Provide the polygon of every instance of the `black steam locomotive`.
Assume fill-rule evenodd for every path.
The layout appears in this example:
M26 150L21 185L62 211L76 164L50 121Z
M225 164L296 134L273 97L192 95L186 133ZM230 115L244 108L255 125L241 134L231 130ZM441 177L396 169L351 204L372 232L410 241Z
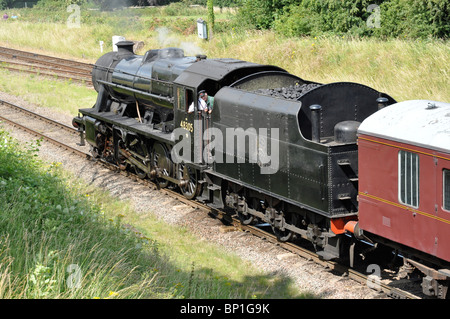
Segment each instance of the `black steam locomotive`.
M92 72L93 82L99 97L92 108L80 109L74 123L90 146L94 156L117 165L122 169L132 169L142 178L151 178L161 187L176 186L187 198L202 201L215 208L233 210L246 225L258 220L269 223L280 240L286 241L298 236L310 240L323 258L330 259L342 256L344 227L347 222L358 218L358 154L356 142L356 133L359 123L382 107L396 102L392 97L360 84L346 82L323 84L303 80L276 66L257 64L228 58L208 59L204 56L186 57L181 49L171 48L147 51L143 56L133 54L133 42L124 41L117 44L118 52L107 53L98 60ZM198 94L204 91L214 98L211 114L200 109Z

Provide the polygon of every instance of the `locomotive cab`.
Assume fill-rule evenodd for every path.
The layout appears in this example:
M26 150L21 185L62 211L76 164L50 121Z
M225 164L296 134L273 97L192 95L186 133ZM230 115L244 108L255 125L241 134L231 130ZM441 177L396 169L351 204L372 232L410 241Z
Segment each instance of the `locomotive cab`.
M203 90L211 97L215 97L221 90L231 85L239 79L244 78L249 75L263 71L274 70L281 70L280 67L261 65L244 61L232 59L208 59L204 56L198 56L195 64L194 63L176 78L173 83L176 107L174 109L175 127L184 128L187 132L183 135L190 139L191 154L184 154L183 160L187 162L202 165L208 164L202 152L209 141L205 131L213 126L214 121L218 120L214 110L211 115L204 114L197 112L198 108L198 93ZM194 112L188 113L189 107L194 102ZM174 138L182 138L181 133Z

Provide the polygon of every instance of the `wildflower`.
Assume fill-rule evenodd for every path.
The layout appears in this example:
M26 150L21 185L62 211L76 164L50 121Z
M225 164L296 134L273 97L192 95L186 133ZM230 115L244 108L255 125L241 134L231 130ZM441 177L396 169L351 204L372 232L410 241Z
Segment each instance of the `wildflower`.
M178 283L174 284L174 287L177 289L184 287L179 281Z

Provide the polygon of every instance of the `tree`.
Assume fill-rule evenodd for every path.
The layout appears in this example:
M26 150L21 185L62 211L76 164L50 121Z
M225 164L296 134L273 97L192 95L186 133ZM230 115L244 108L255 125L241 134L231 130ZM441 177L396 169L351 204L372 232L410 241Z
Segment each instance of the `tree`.
M10 0L0 0L0 9L10 8L13 7L13 3L16 1Z
M215 20L214 13L214 0L207 0L208 19L209 23L209 32L210 36L209 37L211 38L213 33Z

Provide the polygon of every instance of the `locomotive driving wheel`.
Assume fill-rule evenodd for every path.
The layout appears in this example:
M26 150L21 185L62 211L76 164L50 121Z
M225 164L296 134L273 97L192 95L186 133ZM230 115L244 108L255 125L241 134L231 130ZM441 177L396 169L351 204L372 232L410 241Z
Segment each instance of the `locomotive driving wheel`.
M196 197L200 192L200 185L198 181L198 175L197 170L189 166L181 163L178 167L178 171L177 178L181 181L179 186L182 193L187 199L192 199Z
M153 169L151 173L151 177L156 178L157 184L158 182L159 187L164 188L168 186L170 182L166 179L156 177L162 175L170 177L172 174L172 163L169 157L169 152L163 144L156 142L154 145L152 152L152 163Z
M141 179L145 179L147 176L147 172L143 170L137 166L134 166L134 169L137 176ZM147 163L143 162L144 165L147 165L145 164Z
M148 174L151 170L150 154L149 153L145 145L142 141L143 140L135 138L130 144L129 142L129 147L134 153L135 160L139 161L141 165L133 165L134 170L137 176L141 179L145 179L148 175Z

